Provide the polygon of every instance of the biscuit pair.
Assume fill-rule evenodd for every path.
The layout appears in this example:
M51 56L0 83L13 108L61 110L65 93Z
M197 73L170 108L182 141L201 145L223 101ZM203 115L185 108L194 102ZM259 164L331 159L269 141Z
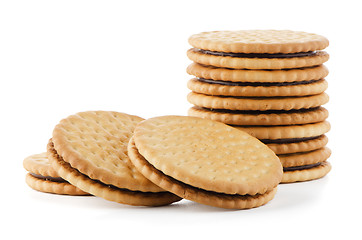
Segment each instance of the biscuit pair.
M329 98L325 91L329 87L325 78L328 74L327 68L323 65L329 58L329 54L322 50L328 46L329 42L325 37L315 34L285 30L245 30L243 31L222 31L206 32L193 35L189 38L189 42L193 47L186 53L193 62L187 69L187 73L196 76L188 82L188 88L193 91L188 95L188 101L194 105L189 111L189 115L215 120L228 124L248 133L265 143L278 155L284 168L284 172L282 182L295 182L316 179L324 176L330 171L331 167L327 160L332 152L326 147L328 140L325 135L330 129L330 125L326 120L329 112L321 106L328 102Z
M194 117L168 116L144 120L139 117L123 113L103 111L90 111L74 114L64 119L54 128L52 136L47 147L47 155L52 167L59 176L83 192L112 201L125 204L141 206L158 206L170 204L184 198L205 204L219 207L240 209L256 207L265 204L273 198L276 192L276 188L282 177L282 167L276 155L262 143L250 135L218 122Z

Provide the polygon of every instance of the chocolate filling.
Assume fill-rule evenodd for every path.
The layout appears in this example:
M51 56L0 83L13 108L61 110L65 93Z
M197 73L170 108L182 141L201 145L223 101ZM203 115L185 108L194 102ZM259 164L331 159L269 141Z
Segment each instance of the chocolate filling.
M30 173L30 175L39 179L41 179L54 182L61 182L59 183L67 182L67 181L59 177L43 176L38 174Z
M198 49L195 51L205 54L217 56L226 56L230 57L247 58L290 58L301 57L312 56L316 55L316 51L303 52L293 53L279 53L275 54L261 53L241 53L221 52L213 51Z
M265 144L281 144L296 143L300 142L305 141L316 139L320 137L321 136L314 136L314 137L296 138L277 139L259 139Z
M220 113L239 114L259 115L260 114L287 114L300 113L304 113L317 110L321 107L308 108L308 109L280 110L268 110L264 111L250 110L235 110L219 109L215 109L205 108L197 106L194 106L194 108L202 110L206 110L208 111Z
M314 83L321 80L300 81L290 82L262 82L237 82L223 81L207 79L199 78L197 80L201 82L212 84L216 84L230 86L251 86L255 87L260 86L266 87L273 86L288 86L301 85Z
M284 167L283 169L284 173L286 171L290 171L303 170L313 168L321 165L321 163L314 163L316 164L312 164L300 166L288 167Z

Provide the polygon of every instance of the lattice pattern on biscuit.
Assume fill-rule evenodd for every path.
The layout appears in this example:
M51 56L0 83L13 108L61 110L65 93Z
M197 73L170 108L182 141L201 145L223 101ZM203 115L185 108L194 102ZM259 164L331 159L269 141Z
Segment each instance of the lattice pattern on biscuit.
M153 184L137 171L130 162L127 153L127 145L135 127L143 119L138 117L116 112L95 111L93 112L84 112L73 115L61 121L55 128L53 132L53 141L58 154L67 162L84 174L90 177L101 181L104 183L113 185L120 188L126 188L131 190L150 191L163 191L162 189Z

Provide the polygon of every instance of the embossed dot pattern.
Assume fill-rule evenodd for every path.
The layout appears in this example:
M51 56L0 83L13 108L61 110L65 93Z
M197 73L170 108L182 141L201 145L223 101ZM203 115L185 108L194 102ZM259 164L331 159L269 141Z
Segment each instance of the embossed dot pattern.
M88 112L82 112L68 117L64 119L54 128L52 140L55 148L60 156L74 168L93 179L121 188L126 188L132 190L147 191L156 192L164 190L153 184L136 170L131 163L127 154L127 145L135 127L143 119L139 117L117 112L97 111L92 111Z
M275 187L281 179L282 171L279 159L273 152L258 140L243 132L219 122L193 117L166 116L149 119L143 122L136 128L134 138L136 146L142 156L157 169L165 174L189 185L211 191L233 194L250 194L263 193Z
M189 42L192 46L200 49L225 52L265 53L275 53L280 52L287 53L320 50L328 46L328 41L325 37L315 34L298 31L282 30L241 30L239 31L220 31L204 32L193 35L189 38Z

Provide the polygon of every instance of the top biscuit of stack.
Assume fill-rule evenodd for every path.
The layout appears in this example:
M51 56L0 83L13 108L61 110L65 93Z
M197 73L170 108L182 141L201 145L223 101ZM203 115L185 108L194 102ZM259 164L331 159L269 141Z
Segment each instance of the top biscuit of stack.
M241 30L239 31L220 31L204 32L193 35L189 38L189 43L194 47L188 51L188 57L195 62L206 65L237 69L281 69L307 67L320 65L328 60L329 56L326 52L320 51L328 46L329 42L325 37L316 34L297 31L283 30Z

